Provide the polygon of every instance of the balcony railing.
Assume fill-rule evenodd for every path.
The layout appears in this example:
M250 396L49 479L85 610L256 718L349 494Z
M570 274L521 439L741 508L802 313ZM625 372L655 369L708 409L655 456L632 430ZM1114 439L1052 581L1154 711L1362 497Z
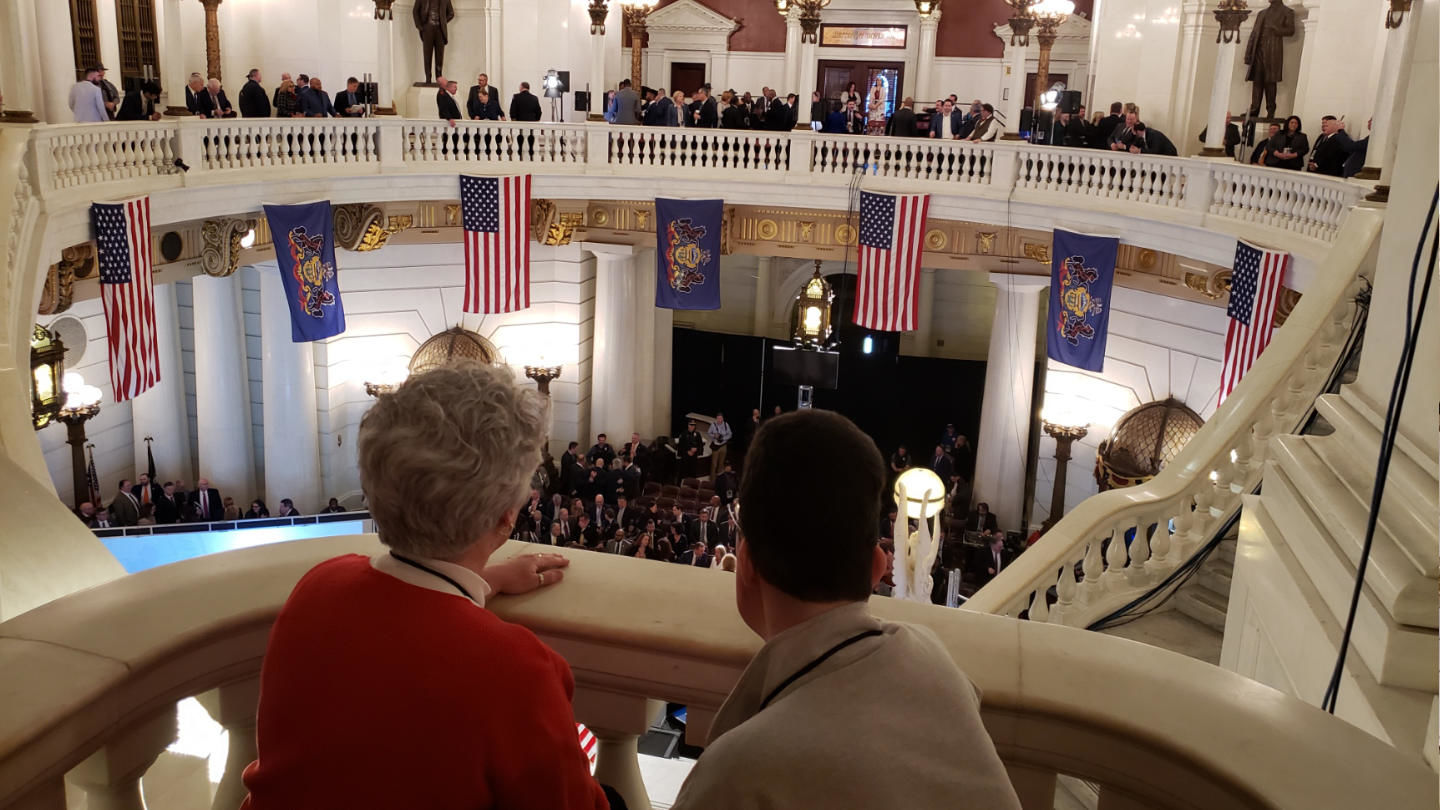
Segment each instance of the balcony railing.
M434 171L443 166L479 173L528 171L551 174L777 181L792 184L845 186L860 172L883 180L886 188L1011 199L1133 213L1137 204L1169 221L1200 226L1234 223L1292 233L1324 243L1334 239L1347 211L1368 191L1365 186L1330 177L1217 161L1003 143L979 143L788 132L611 126L599 124L427 121L380 118L358 120L257 119L164 121L129 124L38 126L33 129L31 179L37 196L48 198L81 189L92 199L97 184L125 181L125 193L263 179L270 170L303 177L316 172L340 176ZM190 168L186 173L175 168L177 158Z
M1272 435L1298 432L1342 355L1356 312L1355 298L1374 269L1373 248L1380 232L1381 214L1372 210L1357 210L1350 216L1311 287L1230 396L1167 468L1146 484L1094 495L1062 518L1047 534L965 603L969 610L1015 616L1027 611L1029 619L1086 627L1155 587L1193 557L1240 509L1242 495L1253 491L1262 477Z
M1112 637L876 597L871 606L883 618L921 623L933 629L983 692L982 716L1027 810L1054 808L1058 774L1098 784L1101 808L1264 808L1434 810L1435 776L1418 757L1402 753L1342 721L1248 679L1166 651ZM0 808L66 808L66 780L86 795L88 806L141 808L139 780L176 736L176 702L194 695L230 733L229 754L213 807L235 809L244 793L238 776L254 755L258 674L270 626L296 580L318 561L344 552L376 553L373 536L300 541L203 557L143 572L57 600L0 625L0 696ZM592 728L601 742L597 775L642 810L650 806L638 769L636 741L646 730L655 699L686 704L690 742L703 745L714 713L761 642L740 623L733 606L733 580L721 572L577 551L563 584L527 596L493 599L494 612L531 629L569 661L576 678L576 718ZM527 549L512 542L501 556Z

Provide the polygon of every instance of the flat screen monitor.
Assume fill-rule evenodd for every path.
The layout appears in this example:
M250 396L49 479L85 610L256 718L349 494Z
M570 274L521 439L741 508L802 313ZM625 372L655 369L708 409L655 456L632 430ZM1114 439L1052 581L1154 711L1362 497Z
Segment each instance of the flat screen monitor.
M797 349L792 346L772 346L771 372L776 383L791 385L806 385L824 389L838 389L839 363L839 352Z

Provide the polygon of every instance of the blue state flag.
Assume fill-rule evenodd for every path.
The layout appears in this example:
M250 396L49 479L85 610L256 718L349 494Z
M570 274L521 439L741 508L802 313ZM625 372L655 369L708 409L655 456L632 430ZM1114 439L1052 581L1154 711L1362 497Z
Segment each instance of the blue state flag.
M1118 238L1093 236L1056 229L1053 235L1052 262L1047 347L1050 358L1074 367L1095 372L1102 371L1105 357L1112 292L1119 242Z
M677 200L656 198L657 252L656 307L685 310L717 310L721 307L719 281L723 200Z
M345 332L345 319L337 278L332 215L329 201L295 205L265 205L264 209L274 243L276 258L291 314L293 341L297 343L324 339Z

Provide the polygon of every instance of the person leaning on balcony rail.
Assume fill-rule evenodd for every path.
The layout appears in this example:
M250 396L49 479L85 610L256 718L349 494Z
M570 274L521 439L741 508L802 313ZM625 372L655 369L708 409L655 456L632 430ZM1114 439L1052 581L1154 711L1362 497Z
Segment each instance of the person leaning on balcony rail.
M673 803L676 809L751 807L804 808L975 808L1017 810L1021 806L979 715L979 693L929 628L879 620L867 610L869 596L886 572L887 560L876 533L886 468L874 442L845 417L829 411L803 410L767 421L751 446L741 487L735 593L739 617L765 641L713 719L710 742Z
M1303 170L1305 157L1310 149L1308 137L1303 131L1302 121L1297 115L1288 117L1280 132L1271 138L1267 145L1267 155L1265 159L1265 165L1276 168Z
M151 81L144 81L137 87L127 92L117 113L116 120L125 121L159 121L162 114L157 110L156 105L160 97L162 90L158 83Z
M275 93L274 102L275 117L283 118L304 117L299 108L299 98L297 94L296 86L290 78L284 78Z
M262 79L261 72L258 68L252 68L247 75L247 81L242 87L238 97L240 114L246 118L267 118L271 116L272 109L270 100L261 84Z
M86 123L105 122L110 120L101 88L96 83L101 70L97 65L86 70L85 77L72 86L69 96L68 104L75 117L75 123Z
M314 77L309 80L308 91L300 95L300 108L305 117L333 118L337 116L331 97L324 90L322 80L318 77Z
M377 402L362 420L358 440L361 483L386 552L371 558L350 554L320 563L299 581L274 623L264 659L257 727L257 758L243 774L250 794L241 808L423 808L430 810L493 808L606 808L607 801L579 745L571 702L575 682L566 662L525 628L503 621L484 607L498 595L530 592L560 582L567 560L558 554L526 554L492 565L490 556L505 542L530 491L530 475L539 462L547 417L545 400L514 382L508 370L471 361L415 375Z

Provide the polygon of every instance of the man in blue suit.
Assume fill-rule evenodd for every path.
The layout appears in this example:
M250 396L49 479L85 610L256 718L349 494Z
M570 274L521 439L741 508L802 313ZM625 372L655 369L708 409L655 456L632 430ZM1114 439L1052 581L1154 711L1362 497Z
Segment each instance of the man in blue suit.
M643 115L643 126L672 126L675 118L673 101L667 95L664 88L658 88L655 92L654 98L645 108Z
M964 114L955 109L954 102L947 99L932 117L929 129L929 136L933 138L948 139L958 139L962 137L962 129L964 125Z

